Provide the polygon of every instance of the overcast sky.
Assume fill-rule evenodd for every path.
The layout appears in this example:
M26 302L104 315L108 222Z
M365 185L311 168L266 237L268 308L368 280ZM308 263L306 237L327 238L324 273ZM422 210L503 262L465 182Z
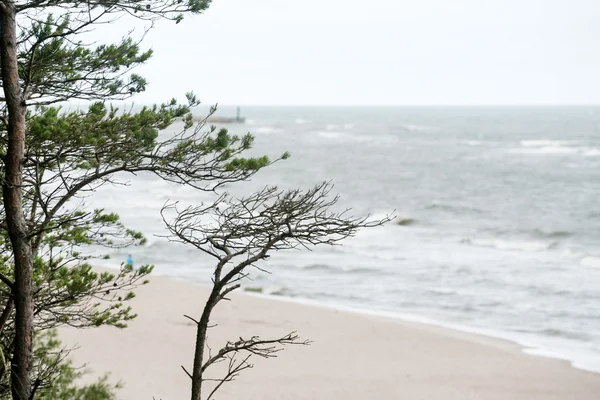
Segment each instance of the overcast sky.
M138 71L150 80L148 91L137 98L138 102L161 101L193 89L204 102L234 105L363 105L596 104L600 103L600 0L236 0L214 0L211 8L203 15L189 18L179 25L163 21L143 42L155 50L155 57Z

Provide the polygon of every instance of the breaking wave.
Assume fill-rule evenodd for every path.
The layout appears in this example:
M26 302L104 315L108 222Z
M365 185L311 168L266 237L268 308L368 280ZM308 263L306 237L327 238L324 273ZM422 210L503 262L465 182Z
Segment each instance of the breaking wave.
M559 147L572 145L578 143L574 141L558 140L552 140L542 139L540 140L521 140L519 144L523 147Z
M580 265L587 267L589 267L600 268L600 258L596 257L588 256L586 257L585 257L580 261Z
M531 232L536 236L544 238L565 238L573 236L574 234L573 232L565 231L552 231L548 232L538 229L536 229Z
M363 267L354 267L346 268L324 264L311 264L304 266L300 267L300 269L308 271L319 271L328 273L341 274L371 274L377 271L375 269Z
M436 130L437 128L431 126L412 124L403 124L405 125L401 125L401 128L411 132L427 132Z
M494 248L500 250L527 251L542 251L551 249L557 247L555 242L550 243L538 241L513 241L488 238L466 238L461 240L461 243L474 245L476 246Z
M281 128L274 127L268 126L262 126L252 130L253 133L266 134L282 133L285 131Z
M578 146L579 142L575 141L559 140L523 140L519 142L519 147L509 150L510 153L537 155L569 155L573 154L582 155L586 157L595 157L600 156L600 149L592 147Z
M432 203L432 204L425 206L424 209L429 210L437 210L442 211L459 214L480 214L484 212L477 208L459 205L454 205L438 203Z

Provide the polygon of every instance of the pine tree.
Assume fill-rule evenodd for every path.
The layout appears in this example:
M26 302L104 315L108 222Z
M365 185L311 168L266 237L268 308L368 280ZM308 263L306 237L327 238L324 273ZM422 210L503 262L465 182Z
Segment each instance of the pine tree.
M180 22L184 16L202 13L211 3L206 0L177 0L149 1L132 0L86 1L31 0L27 1L0 1L0 65L3 96L0 100L0 150L3 208L1 212L0 231L0 344L7 367L0 370L0 383L17 400L31 400L47 381L40 375L38 361L34 359L34 336L65 324L79 327L107 325L122 327L135 315L126 303L134 294L119 295L143 282L153 266L144 266L134 271L126 266L116 274L94 272L89 263L90 257L79 250L85 245L124 246L144 243L144 235L126 228L115 214L100 209L92 210L86 207L84 197L102 185L116 183L118 173L151 173L167 181L209 191L227 183L245 179L271 162L268 158L245 158L240 155L252 146L253 136L234 137L229 132L192 124L191 109L200 102L190 93L186 105L171 101L135 112L119 110L109 105L109 101L126 99L145 90L146 80L131 71L137 66L148 61L153 53L129 36L114 44L88 44L79 39L84 32L97 28L117 17ZM73 99L92 102L88 109L67 112L60 106ZM159 138L158 133L176 122L180 125L180 132L167 138Z

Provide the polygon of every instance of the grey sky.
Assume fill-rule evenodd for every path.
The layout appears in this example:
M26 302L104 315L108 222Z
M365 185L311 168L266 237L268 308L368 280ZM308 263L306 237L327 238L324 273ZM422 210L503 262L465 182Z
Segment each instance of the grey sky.
M303 0L214 0L211 8L202 16L188 19L179 25L162 22L148 37L145 43L155 49L155 57L139 71L150 80L149 90L136 101L159 101L194 90L204 102L227 104L300 105L471 104L587 104L600 102L600 0Z

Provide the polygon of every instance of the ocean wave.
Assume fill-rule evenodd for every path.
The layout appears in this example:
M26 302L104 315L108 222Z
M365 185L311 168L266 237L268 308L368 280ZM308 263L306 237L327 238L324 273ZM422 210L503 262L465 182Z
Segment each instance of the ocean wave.
M591 148L587 150L585 150L583 151L583 155L586 157L599 157L600 155L600 149L596 148Z
M295 121L295 123L300 125L308 123L309 121L305 119L299 118L298 117Z
M580 265L587 267L600 268L600 258L598 257L587 256L587 257L582 258L580 262Z
M512 149L508 152L513 153L521 154L542 155L555 155L576 154L581 152L581 150L577 148L573 147L551 146L544 146L546 147L524 148L516 149Z
M531 232L536 236L544 238L565 238L573 236L574 234L573 232L565 231L551 231L549 232L538 229L535 229Z
M579 295L578 293L559 287L544 286L536 283L537 284L531 284L523 285L522 289L528 293L533 293L540 296L546 297L568 298Z
M340 274L371 274L377 272L381 272L371 268L361 267L352 267L348 268L338 267L326 264L310 264L300 267L300 269L310 271L320 271L329 273Z
M317 131L316 133L318 136L326 139L339 141L340 140L357 142L362 143L367 143L371 142L376 143L394 143L397 139L392 136L383 136L375 138L371 136L366 135L354 134L350 132L332 131Z
M457 293L454 289L446 288L432 288L434 289L429 289L429 291L428 292L436 296L449 296L456 295Z
M469 244L482 247L487 247L502 250L529 251L542 251L551 249L556 247L556 243L551 243L536 241L512 241L489 238L466 238L461 240L461 243Z
M339 129L341 128L341 126L337 124L326 124L326 125L325 129L329 131Z
M336 131L318 131L317 134L318 136L329 139L339 139L343 137L344 137L344 133Z
M513 229L500 229L493 228L489 229L484 229L484 231L494 236L503 236L525 235L529 237L539 238L546 239L557 239L573 237L575 233L570 231L564 230L545 230L540 228L530 229L517 230Z
M443 303L440 307L440 309L444 310L457 311L464 312L472 314L477 312L480 311L477 306L467 303L457 304Z
M522 140L519 142L522 147L560 147L572 145L578 142L562 140L538 139L540 140Z
M511 153L538 155L564 155L575 154L582 155L585 157L596 157L600 156L600 149L594 147L578 146L576 141L558 140L524 140L519 142L519 148L514 148L508 151Z
M436 203L431 204L424 207L425 210L437 210L449 212L459 214L469 214L473 213L476 214L480 214L484 212L477 208L459 205L455 205Z
M412 132L427 132L435 130L436 128L431 126L412 124L405 124L401 125L401 129L402 128Z
M466 140L461 143L471 146L480 146L484 143L482 141L476 140Z
M253 133L266 134L282 133L285 131L281 128L274 127L268 126L262 126L252 130Z
M547 328L529 332L523 330L523 332L532 333L545 336L552 337L557 337L571 339L581 341L587 341L591 340L590 336L585 334L586 333L569 331L563 329L555 328Z

